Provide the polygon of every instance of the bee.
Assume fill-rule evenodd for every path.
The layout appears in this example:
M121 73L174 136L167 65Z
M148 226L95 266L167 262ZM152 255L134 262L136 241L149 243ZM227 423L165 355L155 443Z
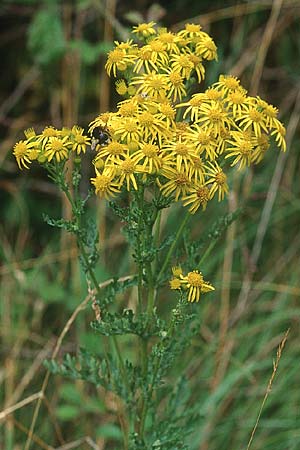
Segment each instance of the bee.
M95 150L97 145L104 146L109 142L111 137L108 128L103 126L96 126L92 131L91 136L92 134L92 138L91 149Z

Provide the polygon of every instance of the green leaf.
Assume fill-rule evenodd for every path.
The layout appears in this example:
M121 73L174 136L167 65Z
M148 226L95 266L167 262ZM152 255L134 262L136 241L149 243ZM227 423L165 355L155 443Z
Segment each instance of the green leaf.
M122 433L118 426L114 424L108 423L102 426L101 426L96 429L96 437L100 437L108 439L112 439L120 441L122 438Z
M60 397L67 402L73 403L75 407L75 405L81 405L82 401L82 397L75 385L70 383L65 383L67 384L63 384L60 390Z
M50 64L62 56L65 50L66 46L59 10L54 6L42 9L35 14L28 30L28 47L33 55L34 59L38 64L46 66Z
M67 421L75 419L80 415L80 409L78 406L70 405L62 405L56 408L56 414L59 419L63 421Z

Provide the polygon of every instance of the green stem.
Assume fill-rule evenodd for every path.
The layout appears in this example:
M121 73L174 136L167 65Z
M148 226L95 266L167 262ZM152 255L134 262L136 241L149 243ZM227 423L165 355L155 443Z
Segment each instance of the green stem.
M189 219L191 215L189 212L187 212L180 226L177 231L175 238L170 247L162 267L158 275L157 279L160 280L166 269L172 256L177 244Z

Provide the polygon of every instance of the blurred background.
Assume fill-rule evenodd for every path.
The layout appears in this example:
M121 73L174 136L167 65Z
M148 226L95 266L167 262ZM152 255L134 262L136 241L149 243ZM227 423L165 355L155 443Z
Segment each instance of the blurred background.
M112 48L113 40L126 40L131 25L152 20L177 32L186 22L200 23L217 43L219 60L208 64L203 90L223 73L236 75L251 95L257 95L279 108L281 118L287 129L288 150L285 154L271 148L260 165L237 174L230 181L233 190L226 202L211 204L204 216L200 213L193 218L191 231L196 240L222 215L242 207L242 212L220 240L203 268L204 276L216 286L215 294L198 306L202 324L189 352L193 362L188 368L191 398L197 398L201 419L192 435L186 439L191 450L229 450L246 449L272 373L276 350L288 328L290 333L252 444L251 450L298 450L300 446L300 349L299 341L300 301L300 157L300 0L176 0L164 1L130 0L18 1L2 0L0 6L0 43L1 73L0 100L0 300L0 410L0 448L5 450L22 449L27 438L37 398L45 378L44 359L51 356L56 341L71 315L86 295L86 285L78 267L76 245L70 237L48 226L41 216L45 212L54 217L71 214L64 200L41 168L32 164L30 171L19 171L11 152L14 144L23 137L23 130L32 126L39 132L47 125L59 127L77 124L84 127L100 112L114 109L118 99L104 70L105 54ZM121 447L121 437L115 413L116 405L112 397L85 385L50 375L35 426L32 449L75 448L117 449ZM132 273L130 258L118 221L102 202L91 202L91 215L97 215L102 253L98 268L99 281ZM60 355L82 347L97 352L99 340L88 325L95 315L89 307L77 314L60 347ZM175 230L181 208L168 211L163 224L168 233ZM91 157L87 154L82 189L88 189ZM165 291L164 302L174 302L174 298ZM178 375L186 365L178 363ZM122 300L123 308L130 301L129 297Z

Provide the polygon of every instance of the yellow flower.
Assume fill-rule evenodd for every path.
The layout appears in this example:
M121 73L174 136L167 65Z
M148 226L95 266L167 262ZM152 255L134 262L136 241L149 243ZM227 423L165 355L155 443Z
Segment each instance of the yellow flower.
M203 161L198 155L196 158L192 157L192 163L189 168L189 173L192 180L195 185L200 185L204 184L205 180L204 173L205 175L205 167Z
M45 147L45 151L44 155L48 161L49 162L55 157L56 161L60 162L68 158L70 145L71 147L73 143L69 140L69 136L66 136L62 138L54 137L50 137Z
M202 57L195 55L194 53L190 53L189 56L189 60L192 62L193 66L193 70L196 72L199 84L205 77L205 68L202 63Z
M180 278L181 284L185 286L188 290L188 302L195 302L193 301L199 302L201 293L205 293L216 289L208 282L203 279L202 273L197 270L188 273L187 276L181 276Z
M106 198L107 200L115 196L115 194L120 192L117 183L113 182L113 176L110 171L106 171L104 170L101 174L96 168L96 177L90 179L92 183L95 187L95 193L101 198Z
M160 152L159 148L156 144L144 142L141 142L139 150L132 154L132 158L141 165L143 171L151 174L159 171L168 157Z
M172 53L179 53L180 51L177 45L178 38L174 33L167 31L166 27L158 30L158 34L157 39L158 40L164 44L165 44L166 48L166 50Z
M227 177L220 167L217 162L212 163L208 161L205 167L206 173L209 177L205 184L209 185L210 189L210 199L214 196L217 191L218 193L218 201L223 201L225 194L227 194L229 189L227 182Z
M213 87L220 90L225 95L229 92L237 90L240 88L240 80L237 78L233 76L229 75L220 75L219 80L219 81L213 84Z
M59 131L53 127L51 126L47 126L49 127L45 127L41 134L41 135L38 136L38 141L41 142L41 143L43 150L45 146L50 138L59 136Z
M250 165L252 161L255 142L253 138L249 134L248 136L241 132L231 132L232 139L227 142L232 145L225 150L231 153L226 154L225 159L233 156L235 158L231 164L233 166L239 163L239 169L243 169L246 165Z
M182 271L181 267L179 266L175 266L171 268L172 272L172 273L174 277L179 277L183 274Z
M186 24L185 25L185 29L178 32L178 36L185 38L193 38L197 37L202 36L203 32L201 32L201 26L198 24L188 23Z
M168 152L172 159L174 165L179 173L183 167L186 172L190 171L189 170L189 166L193 164L193 158L197 158L197 154L194 149L194 147L192 143L180 137L175 141L170 142L162 147L162 152Z
M194 214L201 206L203 211L205 210L208 202L211 199L210 190L207 186L203 185L195 185L189 189L189 193L182 198L184 206L191 205L189 209L190 214Z
M275 136L275 140L278 146L284 151L286 151L286 142L285 140L286 130L282 123L278 121L278 123L275 128L274 131L270 132L272 133L270 134Z
M133 156L128 153L115 161L113 166L107 166L112 169L118 177L118 186L119 188L126 183L127 192L131 190L131 185L133 186L134 190L138 190L137 182L135 176L143 171L141 167L137 163Z
M116 91L119 95L124 96L128 91L128 89L125 80L121 79L115 82Z
M240 88L236 89L229 92L225 100L225 103L227 107L232 113L235 118L240 117L246 109L249 103L248 98L246 95L246 91L244 89Z
M106 158L107 161L113 162L126 152L126 148L124 144L119 143L118 141L112 140L105 146L100 148L100 150L97 154L95 161L96 162L101 158Z
M108 56L107 61L105 65L105 69L110 77L112 71L115 78L117 74L117 70L121 71L125 71L128 67L129 66L134 64L137 57L135 54L126 53L126 50L123 49L119 47L117 47L108 53Z
M187 54L175 54L171 57L170 61L172 70L179 72L179 73L183 78L188 79L189 79L194 66L192 62Z
M168 92L167 96L172 99L173 102L176 102L178 98L178 100L182 100L182 97L186 96L186 91L185 86L183 80L183 78L178 71L173 70L169 68L165 69L165 70L167 74L167 78Z
M20 169L24 168L29 169L28 163L29 165L31 162L30 154L32 149L34 145L34 143L29 143L26 141L22 140L15 144L13 151L13 154L15 157L18 165Z
M175 195L175 201L178 201L180 196L186 195L191 186L190 174L183 169L183 168L179 171L175 169L169 167L162 170L162 175L169 180L165 184L160 186L163 195L168 196Z
M249 128L254 131L255 136L258 137L260 136L262 131L266 132L267 133L268 132L266 124L266 118L263 113L264 112L259 111L256 107L251 107L250 105L244 113L240 115L238 119L240 120L239 125L241 127L245 130Z
M264 157L267 150L269 149L270 145L270 140L267 134L262 133L260 137L257 138L257 145L253 152L252 161L254 164L258 164Z
M200 156L206 151L206 157L213 161L216 157L217 142L215 138L211 132L203 127L199 125L193 125L190 129L186 134L188 138L194 145Z
M216 45L213 40L209 35L203 33L199 41L197 42L196 47L196 53L197 55L202 57L205 59L210 60L217 59L217 49Z
M140 128L139 127L137 119L132 117L127 117L129 118L119 118L114 125L115 125L115 132L114 134L117 140L122 140L120 141L128 143L131 141L136 141L138 142L142 137L142 133Z
M187 107L183 115L183 119L184 119L189 116L192 122L193 121L197 121L199 117L199 109L204 100L206 94L202 93L197 93L192 96L189 101L176 105L177 108L181 107L188 106Z
M78 154L78 156L81 152L85 153L86 151L86 145L90 145L91 139L83 134L84 130L83 128L77 126L73 126L71 132L73 136L73 141L72 150Z
M137 58L133 71L137 73L144 71L147 73L151 73L153 70L157 73L158 68L152 58L152 54L151 50L148 46L144 46L138 50Z
M225 110L224 111L223 105L218 102L211 101L210 103L202 103L199 109L199 115L197 121L194 123L198 123L205 127L206 131L211 133L215 136L221 133L221 130L228 127L232 124L232 121Z
M146 97L148 96L150 99L156 101L164 98L168 89L168 77L164 74L158 74L152 71L151 73L147 73L140 76L133 77L131 84L134 85L138 85L137 89L137 93L139 93Z
M138 25L133 27L132 33L134 33L142 37L146 38L157 33L154 27L156 24L156 23L152 21L148 23L142 23Z
M181 280L178 278L174 277L169 281L170 289L173 290L180 290L181 288Z

